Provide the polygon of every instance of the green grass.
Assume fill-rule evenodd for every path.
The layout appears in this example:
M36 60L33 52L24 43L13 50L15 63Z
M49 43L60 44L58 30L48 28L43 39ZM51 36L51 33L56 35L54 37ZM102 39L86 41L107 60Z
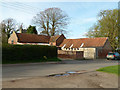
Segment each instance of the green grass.
M114 66L110 66L98 69L95 71L107 72L108 73L112 73L120 76L120 70L119 72L120 66L120 65L116 65Z
M53 62L62 61L60 59L56 58L49 58L47 59L43 59L31 60L10 60L10 62L8 62L8 61L3 63L2 61L2 64L13 64L26 63L31 63L44 62L51 62L55 61Z

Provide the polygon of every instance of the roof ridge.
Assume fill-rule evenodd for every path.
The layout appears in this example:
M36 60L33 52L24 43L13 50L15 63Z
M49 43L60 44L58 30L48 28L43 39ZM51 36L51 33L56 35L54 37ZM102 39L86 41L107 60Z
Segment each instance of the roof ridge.
M89 39L100 38L109 38L107 37L92 37L90 38L83 38L71 39L66 39L69 40L74 40L85 39Z
M76 48L77 47L78 48L83 42L84 44L83 48L84 47L99 47L104 45L106 40L108 40L108 37L96 37L94 38L86 38L72 39L64 39L63 44L62 42L61 46L64 44L68 44L66 47L70 45L70 44L74 44Z

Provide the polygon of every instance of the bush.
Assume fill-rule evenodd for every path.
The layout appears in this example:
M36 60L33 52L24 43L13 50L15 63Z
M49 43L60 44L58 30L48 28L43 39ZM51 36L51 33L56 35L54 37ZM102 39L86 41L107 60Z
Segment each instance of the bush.
M15 45L3 44L2 49L2 62L4 63L13 62L17 60L21 60L21 62L25 62L23 61L28 60L28 62L32 60L32 61L34 60L38 60L36 61L40 60L45 59L46 56L48 59L51 58L56 58L57 56L57 48L53 46L49 46L35 45Z
M120 50L118 50L119 55L120 54Z

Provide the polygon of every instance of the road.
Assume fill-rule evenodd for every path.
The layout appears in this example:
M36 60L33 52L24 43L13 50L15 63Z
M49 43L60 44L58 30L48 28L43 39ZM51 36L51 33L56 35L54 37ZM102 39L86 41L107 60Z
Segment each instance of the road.
M2 77L3 81L18 79L28 78L32 77L41 76L45 76L53 74L60 73L68 71L82 71L80 70L92 71L98 69L98 68L107 66L116 65L118 64L118 61L114 61L112 60L108 61L103 59L98 59L100 60L64 60L63 63L59 64L29 64L13 65L3 65L2 68L3 72L2 70Z

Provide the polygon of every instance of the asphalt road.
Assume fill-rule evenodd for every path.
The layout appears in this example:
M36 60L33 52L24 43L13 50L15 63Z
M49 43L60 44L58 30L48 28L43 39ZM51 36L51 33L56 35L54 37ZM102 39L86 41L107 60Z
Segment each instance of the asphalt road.
M46 76L48 75L60 73L68 71L82 71L80 70L92 71L98 69L98 68L107 66L116 65L118 64L118 61L114 61L112 60L108 61L103 59L98 59L100 60L64 60L63 63L59 64L29 64L13 65L3 65L2 68L2 77L3 81L9 80L20 79L33 77L40 76Z

